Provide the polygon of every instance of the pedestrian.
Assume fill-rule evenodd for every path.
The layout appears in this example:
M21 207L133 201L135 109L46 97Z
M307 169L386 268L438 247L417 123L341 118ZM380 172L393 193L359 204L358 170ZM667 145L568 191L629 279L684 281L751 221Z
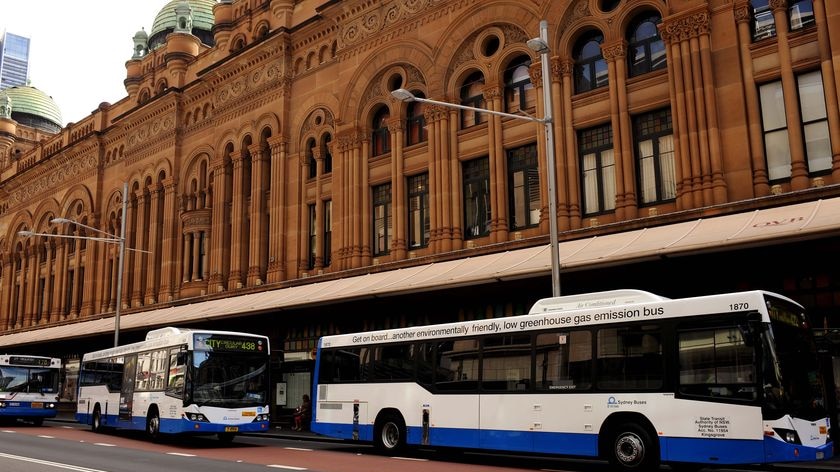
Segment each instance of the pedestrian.
M303 394L301 405L297 407L293 416L294 422L293 431L301 431L308 428L308 425L311 419L311 401L308 394Z

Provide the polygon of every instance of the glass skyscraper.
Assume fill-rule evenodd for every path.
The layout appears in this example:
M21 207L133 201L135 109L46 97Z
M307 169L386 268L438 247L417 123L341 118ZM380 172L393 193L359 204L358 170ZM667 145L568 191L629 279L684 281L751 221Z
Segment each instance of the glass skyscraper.
M30 39L25 37L6 32L4 32L0 43L0 89L4 89L9 87L26 85L29 71L29 61Z

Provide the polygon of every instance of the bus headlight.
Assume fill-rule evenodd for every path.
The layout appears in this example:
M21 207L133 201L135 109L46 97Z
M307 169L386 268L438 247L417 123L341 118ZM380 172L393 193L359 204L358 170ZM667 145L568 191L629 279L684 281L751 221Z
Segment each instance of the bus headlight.
M256 415L255 419L252 421L255 422L269 421L269 414L265 413L267 414L262 414Z
M209 422L209 421L203 414L199 413L184 413L184 417L189 420L195 422Z
M801 445L801 442L795 430L786 429L780 428L774 428L775 433L783 440L787 443Z
M6 402L2 401L0 401L0 408L5 408L6 406Z
M47 403L47 408L50 409L55 409L56 407L57 406L53 403L49 403L48 405Z

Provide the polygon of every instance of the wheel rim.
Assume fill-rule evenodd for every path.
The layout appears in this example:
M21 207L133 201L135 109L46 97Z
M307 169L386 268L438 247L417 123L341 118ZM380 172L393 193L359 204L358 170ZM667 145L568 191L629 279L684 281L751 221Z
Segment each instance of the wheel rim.
M400 434L399 427L395 423L391 422L386 422L383 426L381 434L382 444L388 449L392 449L396 448L399 444L400 438Z
M628 432L618 436L615 443L615 457L621 464L629 466L634 466L643 462L645 455L645 449L644 442L637 434Z
M150 435L155 436L158 434L159 428L159 419L157 415L153 415L149 420L148 427L148 431Z

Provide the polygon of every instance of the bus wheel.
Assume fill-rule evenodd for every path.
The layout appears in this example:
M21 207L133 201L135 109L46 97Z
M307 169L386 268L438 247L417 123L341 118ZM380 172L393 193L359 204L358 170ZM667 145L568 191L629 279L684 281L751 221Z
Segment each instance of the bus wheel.
M398 415L391 414L385 416L376 423L374 434L374 438L375 446L382 452L392 454L401 450L405 445L406 428L404 422Z
M160 418L157 410L153 408L150 411L147 417L146 428L147 435L152 439L156 441L160 439Z
M101 432L102 428L100 405L96 405L92 416L91 425L91 430L94 432Z
M32 421L33 425L36 426L42 426L44 422L44 419L42 418L33 418Z
M235 434L233 433L218 433L218 438L221 442L226 443L230 443L234 440Z
M608 458L612 464L621 470L628 471L637 471L656 470L659 465L658 451L652 438L645 428L632 423L626 423L619 427L613 437L611 452Z

